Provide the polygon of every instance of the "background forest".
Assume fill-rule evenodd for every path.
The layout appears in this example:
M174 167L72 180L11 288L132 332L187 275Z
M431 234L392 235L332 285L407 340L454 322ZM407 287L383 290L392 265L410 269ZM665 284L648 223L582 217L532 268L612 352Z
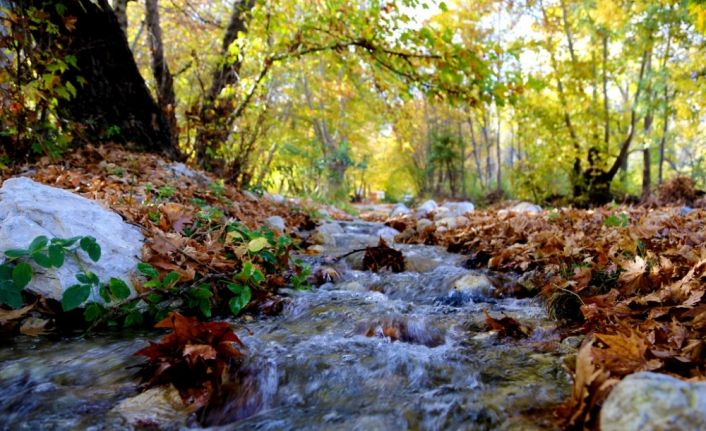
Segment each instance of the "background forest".
M581 205L646 196L666 179L678 175L690 176L700 188L706 180L705 120L702 111L706 74L706 6L697 1L589 0L368 1L364 0L291 1L114 0L46 2L4 0L1 4L0 111L5 165L44 155L57 158L69 147L109 140L151 148L213 170L231 183L249 189L338 200L369 197L374 191L385 191L385 199L393 201L423 196L490 200L501 197ZM154 102L141 91L142 77ZM122 32L111 32L116 21Z

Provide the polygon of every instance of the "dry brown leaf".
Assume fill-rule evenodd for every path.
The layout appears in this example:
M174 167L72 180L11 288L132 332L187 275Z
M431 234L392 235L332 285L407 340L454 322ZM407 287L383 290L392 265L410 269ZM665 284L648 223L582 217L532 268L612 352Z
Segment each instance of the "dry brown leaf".
M25 319L20 327L20 333L30 336L37 336L44 335L50 332L48 327L51 323L50 320L33 317L28 317L30 318Z
M18 309L10 310L0 309L0 324L4 324L10 321L16 320L22 318L34 308L35 304L34 303Z
M605 348L594 347L593 352L594 357L608 370L613 374L623 376L638 371L649 371L659 369L662 365L662 361L655 359L647 359L645 355L647 351L647 344L643 338L637 332L630 330L628 335L620 333L616 334L595 334L596 339L605 345Z
M647 267L647 263L641 256L636 256L634 261L626 262L622 266L625 272L622 273L619 280L626 295L630 295L645 290L649 285Z
M483 311L485 315L485 321L488 329L495 331L502 337L510 337L518 339L526 338L531 334L532 330L528 326L523 325L513 318L506 316L499 319L494 318L484 309Z

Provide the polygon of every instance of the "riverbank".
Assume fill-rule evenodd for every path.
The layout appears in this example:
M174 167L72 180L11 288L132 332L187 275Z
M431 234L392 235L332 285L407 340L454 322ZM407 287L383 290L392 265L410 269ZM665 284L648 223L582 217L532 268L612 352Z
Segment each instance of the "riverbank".
M454 227L445 222L446 212L438 209L423 213L391 214L384 223L401 231L396 240L404 243L439 245L467 257L465 267L512 274L515 282L506 284L499 297L543 297L550 315L564 325L565 334L582 334L585 338L572 369L574 376L574 396L557 411L571 427L597 427L600 407L611 391L625 376L641 371L653 371L688 380L703 380L706 376L703 339L706 334L706 304L704 280L706 273L706 211L685 206L608 206L591 210L563 209L545 210L527 203L493 209L468 212ZM380 218L379 209L370 213L372 218ZM442 213L441 224L433 211Z

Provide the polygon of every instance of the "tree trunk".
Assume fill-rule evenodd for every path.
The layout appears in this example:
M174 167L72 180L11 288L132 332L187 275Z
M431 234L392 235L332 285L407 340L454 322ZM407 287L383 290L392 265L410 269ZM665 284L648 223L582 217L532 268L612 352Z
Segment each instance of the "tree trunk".
M467 195L466 182L466 172L465 168L466 154L466 143L463 134L462 122L459 118L457 125L458 129L458 136L460 147L460 170L459 170L461 185L461 197L465 200Z
M603 38L603 53L602 76L603 103L604 115L604 141L606 153L609 152L610 146L610 117L608 93L608 80L607 73L608 51L608 36L606 33Z
M651 189L651 162L650 143L651 139L650 134L653 121L653 92L651 82L647 87L647 98L648 110L644 119L644 142L645 140L643 151L643 168L642 199L646 200L649 196ZM646 68L648 76L651 74L652 66L652 52L648 56L647 64Z
M497 116L497 125L496 144L495 142L496 150L497 167L496 176L496 182L497 180L496 189L498 191L502 190L502 175L501 162L502 164L501 156L500 139L501 139L500 135L501 129L501 121L500 112L499 108L495 108L498 109Z
M665 100L662 133L659 146L658 178L658 184L661 185L663 181L663 167L665 160L665 153L666 139L668 131L669 123L669 105L668 86L665 85L665 89L664 90L665 94L664 98Z
M83 136L95 142L106 138L106 132L119 128L121 138L126 142L133 142L143 149L162 153L176 159L178 152L171 142L168 123L152 98L136 65L125 35L113 10L106 0L85 1L75 0L64 0L65 16L77 17L75 29L67 31L63 19L52 5L41 0L22 1L43 10L57 27L61 36L66 38L65 52L76 57L77 68L69 68L62 79L75 84L78 93L69 100L61 99L58 107L59 115L84 127ZM38 34L38 40L47 35ZM15 0L15 5L21 1ZM83 85L77 84L84 81Z
M167 120L172 146L177 149L179 144L177 120L175 111L176 105L176 99L172 75L164 56L159 10L158 0L145 0L146 14L146 21L148 30L151 56L152 59L151 64L153 74L156 82L157 98L159 107Z
M661 185L663 181L663 167L665 159L665 154L666 138L669 126L670 110L670 103L668 78L665 78L666 82L664 83L663 96L663 120L662 133L659 146L658 177L658 184ZM668 32L664 58L663 56L661 70L666 72L666 65L670 57L671 51L672 29L672 25L670 25Z
M643 166L642 199L644 200L648 198L650 193L651 187L651 155L649 147L645 147L642 151L643 151Z
M488 188L490 188L492 176L492 163L491 159L492 149L493 144L490 140L488 128L488 121L487 117L485 113L483 113L483 123L481 128L484 144L486 151L486 184Z
M478 145L475 133L473 120L470 110L468 113L468 121L471 135L472 151L476 167L476 173L480 183L481 187L484 188L484 184L482 172L479 143Z
M230 127L233 121L232 117L235 107L232 99L220 99L218 95L228 86L235 86L239 81L239 71L242 61L238 59L232 64L226 61L230 45L236 41L239 33L245 33L247 29L247 23L250 17L249 13L255 4L255 0L241 0L234 3L232 13L223 40L221 51L221 61L213 74L211 85L201 104L199 115L200 127L194 143L194 149L197 161L203 168L213 168L215 163L213 153L216 149L215 147L226 142L230 134Z
M113 0L112 5L114 11L119 24L125 35L127 36L128 27L127 8L127 4L129 0Z
M617 173L626 162L630 146L635 136L638 118L637 106L641 95L645 73L647 67L649 52L645 49L642 59L637 84L637 88L633 100L631 108L629 128L627 134L620 147L619 154L608 171L604 171L594 168L589 153L589 168L584 174L584 180L586 185L589 203L596 205L604 204L610 201L612 197L610 190L611 183Z

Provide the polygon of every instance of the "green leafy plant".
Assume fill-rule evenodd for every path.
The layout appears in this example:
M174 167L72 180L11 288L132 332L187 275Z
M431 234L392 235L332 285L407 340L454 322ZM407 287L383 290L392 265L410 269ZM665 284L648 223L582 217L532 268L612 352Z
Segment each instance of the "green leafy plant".
M311 275L311 267L305 263L301 259L297 259L294 263L294 270L292 275L290 278L290 282L295 290L310 290L312 286L311 285L308 280Z
M79 236L67 239L57 238L49 239L45 236L38 236L24 249L9 249L4 252L6 260L0 267L0 303L17 309L22 306L22 299L21 292L31 282L34 272L29 262L33 262L37 265L47 269L63 267L67 255L73 257L82 267L79 250L83 251L94 262L99 260L101 255L101 249L94 238L90 236ZM99 283L97 278L94 274L81 272L77 276L81 284L73 286L66 290L62 303L65 310L69 310L75 308L88 298L91 286ZM89 286L87 294L85 286ZM75 302L83 298L77 305Z
M628 227L629 221L627 214L623 213L617 215L613 214L607 217L606 218L603 223L605 227L620 227L624 228Z
M117 125L111 125L103 132L101 138L108 140L120 137L122 133L122 129Z
M4 251L5 262L0 265L0 304L17 309L23 305L23 290L31 283L35 268L56 269L65 265L66 259L74 259L79 269L75 276L77 282L65 290L60 301L62 310L68 312L82 308L84 319L90 326L131 327L159 321L173 311L199 313L209 319L215 312L239 315L255 299L270 298L277 287L288 284L297 289L308 289L311 270L302 260L292 260L290 253L294 246L292 238L286 235L277 236L267 228L252 230L237 222L228 222L225 226L213 220L203 220L203 224L195 229L225 232L221 240L226 242L233 259L241 262L236 272L199 274L192 280L182 283L180 273L175 271L164 274L148 263L138 263L137 270L146 280L136 294L125 281L114 277L106 281L86 268L85 261L100 261L102 250L96 239L90 236L79 236L67 239L38 236L25 248Z
M228 305L233 315L238 315L243 308L247 306L252 297L252 289L260 286L265 279L265 277L261 270L256 268L250 260L243 263L241 271L233 277L233 282L226 283L226 286L233 295L229 301Z
M172 186L168 185L165 185L160 187L157 191L157 200L162 201L168 200L172 198L175 194L176 192L176 188Z

